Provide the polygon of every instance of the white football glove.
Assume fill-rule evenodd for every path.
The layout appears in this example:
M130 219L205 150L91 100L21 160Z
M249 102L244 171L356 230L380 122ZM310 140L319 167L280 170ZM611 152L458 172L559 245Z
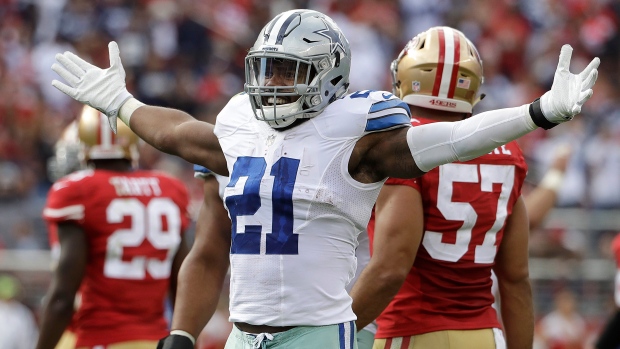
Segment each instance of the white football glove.
M573 49L570 45L564 45L561 49L558 65L554 76L554 80L550 91L546 92L540 99L540 109L546 120L554 125L545 125L550 127L545 127L540 125L534 119L538 126L546 128L552 127L557 124L571 120L575 115L580 113L582 106L593 94L592 88L598 76L598 68L600 61L598 57L594 58L584 70L578 74L572 74L569 70L570 62Z
M71 52L55 55L56 61L51 68L70 84L67 85L57 80L52 80L52 85L75 100L88 105L107 115L112 129L116 134L117 128L116 121L118 113L121 107L132 95L128 92L125 82L125 72L120 59L118 44L113 41L108 44L109 51L110 65L109 69L102 69L87 62Z

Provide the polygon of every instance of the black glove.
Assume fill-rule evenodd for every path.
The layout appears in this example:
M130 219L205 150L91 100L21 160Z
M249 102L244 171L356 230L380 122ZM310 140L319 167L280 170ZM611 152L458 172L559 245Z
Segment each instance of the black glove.
M192 342L188 337L181 335L173 334L159 340L158 344L156 349L194 349L194 346Z

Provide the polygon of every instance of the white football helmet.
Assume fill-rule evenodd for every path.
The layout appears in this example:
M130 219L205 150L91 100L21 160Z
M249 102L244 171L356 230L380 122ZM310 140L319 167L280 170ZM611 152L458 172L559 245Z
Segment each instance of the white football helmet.
M246 81L244 89L249 96L256 118L268 122L271 127L278 128L289 126L298 118L313 118L331 103L348 91L351 59L351 53L349 43L333 20L320 12L309 10L291 10L280 14L270 21L261 31L254 45L246 56Z

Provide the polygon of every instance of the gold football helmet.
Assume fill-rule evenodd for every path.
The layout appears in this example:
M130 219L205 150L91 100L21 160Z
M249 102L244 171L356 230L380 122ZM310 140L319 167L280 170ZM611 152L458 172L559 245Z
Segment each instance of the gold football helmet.
M82 157L84 161L104 159L126 159L136 162L139 156L137 146L139 139L137 135L127 126L123 123L118 123L118 127L117 134L114 134L108 124L108 120L106 116L90 106L85 105L78 120L78 133L79 139L82 144Z
M462 112L471 113L474 105L481 99L477 92L484 81L482 61L476 48L462 32L449 27L433 27L424 32L417 35L408 43L391 65L391 69L393 81L393 93L407 103L416 106L453 112Z

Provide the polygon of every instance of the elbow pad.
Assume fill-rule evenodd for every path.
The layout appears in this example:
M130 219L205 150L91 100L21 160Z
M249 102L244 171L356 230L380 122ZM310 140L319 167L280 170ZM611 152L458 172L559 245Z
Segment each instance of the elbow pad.
M532 131L537 128L528 112L528 105L517 107L488 111L458 122L439 122L410 128L407 133L407 141L414 160L419 169L426 172L438 166L456 161L467 161L485 154L500 146L518 138Z

